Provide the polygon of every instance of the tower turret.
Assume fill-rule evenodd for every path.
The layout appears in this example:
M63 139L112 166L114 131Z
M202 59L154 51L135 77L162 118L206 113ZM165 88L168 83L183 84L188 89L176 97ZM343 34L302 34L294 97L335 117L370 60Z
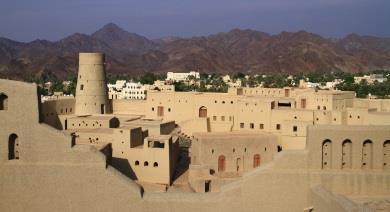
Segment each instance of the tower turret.
M77 83L76 94L76 99L75 114L78 115L103 114L110 113L110 108L108 97L106 80L105 75L105 58L104 54L100 53L79 53L79 67Z

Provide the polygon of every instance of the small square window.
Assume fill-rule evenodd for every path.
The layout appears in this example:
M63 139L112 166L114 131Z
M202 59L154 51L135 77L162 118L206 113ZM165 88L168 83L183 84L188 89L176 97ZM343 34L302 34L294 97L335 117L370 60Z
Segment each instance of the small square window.
M225 116L221 116L221 121L225 121Z
M280 124L276 124L276 129L279 130L281 129L281 125Z
M250 123L250 128L253 129L254 129L254 123Z
M240 128L244 128L244 123L240 123Z
M215 116L213 116L213 121L216 121L217 119L217 117Z
M264 124L260 124L260 129L264 129Z
M293 126L293 131L296 132L297 132L298 128L297 126Z

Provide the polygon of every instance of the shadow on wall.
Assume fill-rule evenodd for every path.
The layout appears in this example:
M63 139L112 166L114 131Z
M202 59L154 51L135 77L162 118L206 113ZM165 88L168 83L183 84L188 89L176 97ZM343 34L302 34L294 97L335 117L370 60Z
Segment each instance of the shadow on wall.
M58 115L52 112L44 114L45 113L40 113L40 117L42 117L44 123L51 126L51 127L55 128L59 130L66 130L67 127L63 126L62 125L61 120L60 120ZM66 120L65 124L67 122Z
M132 179L133 180L137 180L137 178L133 170L130 165L129 160L120 158L112 157L111 165L123 174Z
M188 152L188 147L182 147L181 149L180 147L180 152L179 154L177 166L174 172L172 182L174 182L184 174L189 168L190 162L190 158Z

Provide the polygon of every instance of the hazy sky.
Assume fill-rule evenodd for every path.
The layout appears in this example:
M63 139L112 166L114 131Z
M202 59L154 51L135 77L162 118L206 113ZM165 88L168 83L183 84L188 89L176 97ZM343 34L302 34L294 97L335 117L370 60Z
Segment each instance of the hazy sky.
M57 40L76 32L90 34L105 24L111 22L115 23L129 31L143 35L149 38L156 38L166 36L182 36L187 37L195 35L204 35L229 30L233 28L249 28L274 34L284 30L289 31L304 30L317 33L329 37L340 37L353 32L366 35L390 36L390 0L157 0L47 0L0 0L0 36L22 41L30 41L37 38L52 40Z

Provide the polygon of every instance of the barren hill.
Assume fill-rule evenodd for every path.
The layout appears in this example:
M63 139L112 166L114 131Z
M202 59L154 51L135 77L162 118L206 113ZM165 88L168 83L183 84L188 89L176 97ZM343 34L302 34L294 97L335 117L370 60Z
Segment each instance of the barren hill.
M254 73L286 73L309 72L325 72L337 70L355 72L390 67L390 38L384 38L352 34L340 39L334 39L324 38L319 35L303 31L295 32L284 32L274 35L262 32L251 30L234 29L228 32L219 33L207 36L187 38L170 37L154 40L150 40L137 34L128 32L114 24L110 23L92 34L88 35L77 33L55 42L37 40L27 43L19 42L4 38L0 38L0 78L28 79L40 77L65 79L69 74L77 72L77 60L78 52L89 52L96 51L106 53L108 72L113 73L131 73L180 71L197 70L203 72L231 73L235 72Z

